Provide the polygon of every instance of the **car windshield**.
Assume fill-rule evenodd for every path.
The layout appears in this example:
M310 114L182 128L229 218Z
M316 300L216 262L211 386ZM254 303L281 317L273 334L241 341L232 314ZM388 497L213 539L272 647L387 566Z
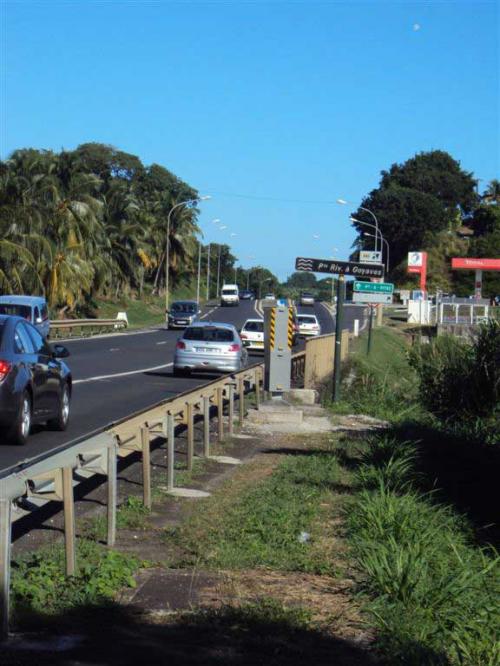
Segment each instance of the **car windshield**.
M22 317L31 322L31 309L29 306L17 304L0 304L0 314L17 316Z
M223 289L222 292L223 295L236 295L237 293L236 289Z
M244 324L243 330L250 332L263 332L264 330L264 322L260 321L251 321Z
M315 317L311 316L299 316L298 318L299 324L317 324L317 321Z
M234 342L234 334L230 329L207 326L208 327L194 327L186 329L183 338L187 340L210 342Z
M174 303L171 308L173 312L178 313L191 313L196 312L196 304L192 303Z

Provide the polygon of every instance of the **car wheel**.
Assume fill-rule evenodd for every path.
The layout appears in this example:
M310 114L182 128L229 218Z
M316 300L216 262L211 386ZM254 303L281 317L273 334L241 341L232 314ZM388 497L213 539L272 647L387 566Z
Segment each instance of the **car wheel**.
M62 431L66 430L69 421L70 409L71 395L69 387L67 383L65 383L62 392L59 407L59 412L56 418L48 420L48 427L52 430Z
M22 397L20 407L15 421L6 433L6 438L9 443L17 445L24 445L28 438L31 427L32 417L32 402L31 397L28 391L24 391Z

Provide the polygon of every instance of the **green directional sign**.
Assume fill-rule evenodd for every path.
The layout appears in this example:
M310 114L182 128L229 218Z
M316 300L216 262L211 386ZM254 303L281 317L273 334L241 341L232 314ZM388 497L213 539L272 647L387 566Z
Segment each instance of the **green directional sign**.
M371 293L375 293L392 294L395 286L391 283L382 283L370 282L354 281L353 290L356 292Z

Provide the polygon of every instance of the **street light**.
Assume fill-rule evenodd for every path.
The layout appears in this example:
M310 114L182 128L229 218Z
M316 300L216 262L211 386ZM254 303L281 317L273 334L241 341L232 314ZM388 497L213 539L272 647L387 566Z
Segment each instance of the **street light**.
M388 241L384 238L382 236L382 240L386 245L387 249L386 260L386 266L387 274L389 271L390 251ZM365 236L374 237L374 235L367 232L363 232L364 237Z
M178 203L173 206L170 211L167 218L167 227L166 254L165 264L166 284L165 307L167 316L169 306L169 269L170 247L170 222L173 211L179 207L184 205L195 204L200 201L211 199L210 194L198 197L192 198Z
M359 206L359 209L364 211L370 214L373 218L375 222L377 233L382 240L382 236L379 228L379 224L376 216L371 210L366 208L362 206ZM335 201L341 205L349 205L347 204L356 205L351 202L340 198L339 198ZM375 237L375 251L377 251L377 237ZM380 249L382 252L382 241L380 245Z
M210 256L211 244L209 241L207 251L207 273L206 294L206 298L207 302L209 300L210 292ZM216 224L220 223L220 218L216 218L212 220L212 224Z
M375 225L359 220L358 219L351 216L350 216L349 220L354 223L369 227L373 229L375 229L377 235L377 228ZM378 236L376 235L374 236L373 236L375 240L375 246L374 251L378 251L377 240L378 240Z

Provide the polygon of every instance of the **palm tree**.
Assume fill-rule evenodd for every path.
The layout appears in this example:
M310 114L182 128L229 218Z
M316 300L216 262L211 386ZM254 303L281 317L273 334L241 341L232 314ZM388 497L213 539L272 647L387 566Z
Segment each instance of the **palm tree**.
M496 204L500 203L500 180L496 179L492 179L489 183L483 195L482 194L482 199L488 203L492 203Z

